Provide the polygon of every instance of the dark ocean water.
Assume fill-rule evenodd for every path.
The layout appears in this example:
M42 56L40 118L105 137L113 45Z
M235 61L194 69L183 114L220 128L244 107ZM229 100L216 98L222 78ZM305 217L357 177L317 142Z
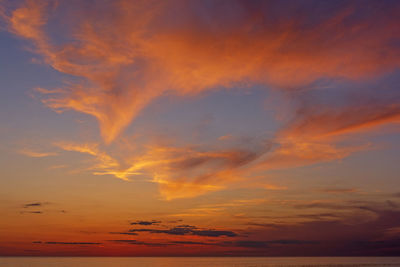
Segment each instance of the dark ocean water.
M305 267L312 266L333 266L337 267L342 266L400 266L400 257L281 257L277 258L257 257L163 257L71 257L0 257L0 267L68 267L72 266L83 267L155 267L197 267L204 266L219 267L238 266L253 267L260 266L277 267L279 266L284 267L288 266L297 267L301 266Z

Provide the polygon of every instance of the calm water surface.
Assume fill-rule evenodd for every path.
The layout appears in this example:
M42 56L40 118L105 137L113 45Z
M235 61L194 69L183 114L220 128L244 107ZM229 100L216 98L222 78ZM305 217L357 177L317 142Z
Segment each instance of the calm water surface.
M290 266L294 267L305 266L372 266L400 266L400 257L306 257L287 257L277 258L255 257L183 257L179 258L167 257L120 257L54 257L0 257L0 267L68 267L72 266L83 267L126 267L130 266L139 267L195 267L203 266L220 267L237 266L254 267L259 266L276 267L280 266L283 267Z

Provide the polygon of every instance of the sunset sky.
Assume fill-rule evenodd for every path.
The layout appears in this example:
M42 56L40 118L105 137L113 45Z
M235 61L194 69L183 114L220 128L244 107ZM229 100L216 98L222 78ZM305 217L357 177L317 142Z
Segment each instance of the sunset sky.
M101 0L17 1L0 0L0 256L277 256L400 255L400 1L336 1L324 0L290 1L182 0L160 1Z

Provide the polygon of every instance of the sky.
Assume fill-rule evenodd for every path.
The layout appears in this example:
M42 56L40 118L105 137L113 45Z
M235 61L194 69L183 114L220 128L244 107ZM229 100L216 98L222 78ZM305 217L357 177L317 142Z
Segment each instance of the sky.
M372 256L400 256L400 20L400 1L238 1L183 1L179 0L157 1L0 0L0 256Z

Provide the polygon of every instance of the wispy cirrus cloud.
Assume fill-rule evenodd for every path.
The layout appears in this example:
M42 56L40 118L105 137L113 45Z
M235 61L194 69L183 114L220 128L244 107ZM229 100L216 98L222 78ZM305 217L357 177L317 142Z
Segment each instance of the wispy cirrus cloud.
M305 106L298 110L296 118L281 134L285 136L296 136L299 138L312 139L319 139L330 138L341 135L351 133L355 133L378 127L387 124L400 122L400 108L399 97L398 93L394 98L384 101L378 98L371 98L363 103L356 102L352 103L345 107L340 108L332 106L318 106L313 107L309 105Z
M167 92L172 92L180 95L195 94L218 87L231 87L238 84L259 84L285 89L303 88L322 78L332 78L357 80L378 75L398 67L399 55L395 40L399 33L398 15L399 7L396 3L381 4L369 1L370 8L343 2L329 8L316 1L311 13L307 6L294 2L290 3L296 8L283 9L284 2L260 2L234 1L203 4L195 1L189 2L179 1L130 3L126 2L107 2L88 9L78 2L70 3L74 8L63 9L63 3L53 4L47 1L27 1L10 12L2 12L11 32L32 42L37 53L43 56L45 62L57 70L81 78L79 82L71 83L61 90L47 91L43 102L48 106L59 111L69 109L89 114L98 119L104 140L109 143L137 116L139 112L155 98ZM364 119L353 119L353 123L340 125L340 118L348 117L342 111L335 114L322 114L315 116L315 120L331 119L338 122L336 131L343 131L363 125L391 120L397 117L396 107L387 107L379 114L367 113ZM63 20L64 34L60 39L49 32L50 25L58 25L59 20ZM55 11L59 16L51 16ZM185 16L174 16L179 13Z
M322 142L306 141L295 138L293 139L283 139L277 142L276 149L271 153L265 157L263 161L259 163L257 168L262 169L281 169L305 166L315 164L315 163L326 162L343 159L344 158L355 152L362 151L368 149L369 145L367 144L356 146L338 146L334 144Z
M58 71L73 76L60 88L36 88L44 104L57 111L73 110L91 115L98 120L102 137L106 144L110 144L138 115L154 99L163 95L193 95L220 88L245 87L260 85L267 90L278 90L293 102L293 114L268 141L268 146L260 142L260 149L235 147L226 149L205 148L188 144L181 147L151 144L128 159L114 156L97 143L78 144L62 142L55 145L65 150L88 154L94 158L94 165L88 168L96 175L112 175L120 179L127 180L136 175L143 175L159 185L161 195L166 199L191 197L223 189L231 182L253 176L253 172L296 167L342 159L356 152L371 149L369 144L343 144L346 135L367 131L382 126L399 122L399 97L396 82L383 84L379 77L398 71L400 58L397 42L400 35L398 18L399 6L395 1L379 4L372 1L366 6L342 2L328 8L317 1L312 4L313 8L291 1L292 9L286 9L283 2L260 2L234 1L204 4L193 1L140 2L136 3L113 1L97 4L89 9L81 3L73 2L70 8L64 8L66 3L28 0L16 4L10 9L3 8L1 15L9 31L22 38L30 41L32 50L43 57L43 61ZM349 83L337 103L329 95L343 87L341 83ZM33 157L45 157L53 154L29 151L24 153ZM218 139L230 142L232 135L228 133ZM314 97L315 90L324 97ZM322 84L335 89L327 90ZM369 83L377 85L372 90Z
M179 147L156 145L147 146L143 153L136 154L124 161L118 160L101 150L97 144L86 144L64 143L60 142L55 145L64 150L88 154L94 158L93 166L88 168L96 175L111 175L124 180L129 180L130 178L138 175L147 176L151 181L159 184L161 195L168 200L176 198L191 197L203 194L208 192L222 189L228 182L243 178L240 174L241 169L252 163L269 150L269 146L247 149L232 149L203 151L199 148L193 147Z

